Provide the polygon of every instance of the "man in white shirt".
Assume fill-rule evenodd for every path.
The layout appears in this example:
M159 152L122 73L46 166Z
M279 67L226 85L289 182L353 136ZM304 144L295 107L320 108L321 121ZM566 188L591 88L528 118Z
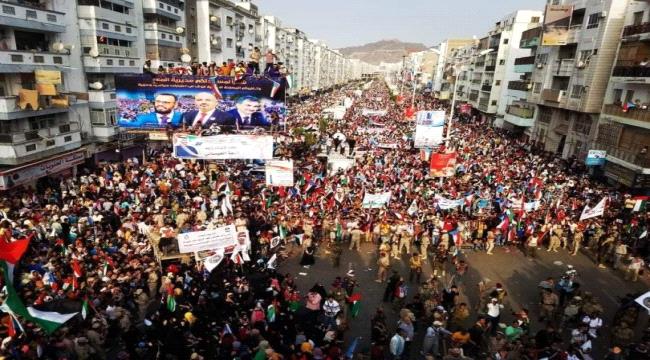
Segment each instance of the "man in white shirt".
M497 298L492 298L490 302L487 305L487 319L489 323L490 330L493 335L495 335L499 326L500 316L500 311L505 307L499 303Z
M334 299L331 293L326 300L323 305L323 309L326 321L326 325L330 328L336 328L336 318L338 314L341 310L339 303Z

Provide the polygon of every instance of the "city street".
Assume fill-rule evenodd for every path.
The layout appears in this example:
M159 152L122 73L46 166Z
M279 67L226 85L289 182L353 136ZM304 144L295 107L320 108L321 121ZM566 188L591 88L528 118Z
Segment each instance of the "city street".
M539 251L539 260L529 261L519 249L507 252L501 247L491 256L481 252L468 251L464 255L470 267L459 285L461 292L461 301L468 303L472 311L466 325L470 326L477 317L475 309L478 297L478 282L482 280L487 281L488 289L498 283L502 283L508 292L506 315L512 309L528 308L534 314L539 312L539 292L534 291L537 283L551 276L557 279L567 270L567 264L573 265L579 274L578 280L582 285L584 290L592 293L601 303L605 309L603 336L594 343L595 350L599 353L605 352L609 344L609 330L611 326L611 320L619 305L618 297L632 292L647 291L647 276L636 283L625 281L621 272L615 273L608 269L599 269L584 252L576 256L572 256L566 251L553 252ZM301 250L296 246L293 256L283 262L279 269L281 273L289 273L295 277L300 289L307 290L318 281L328 289L336 276L344 277L351 263L363 297L359 318L350 321L350 328L346 335L346 345L355 337L361 337L358 350L367 353L370 343L370 321L378 306L385 308L390 332L395 331L397 318L396 313L390 304L381 302L386 285L375 282L377 271L376 261L377 247L369 243L362 243L361 251L351 251L345 248L341 257L341 264L339 268L333 268L331 257L323 247L319 248L315 265L307 269L299 265ZM391 260L391 266L403 276L408 277L408 258L404 253L401 261ZM531 315L531 334L544 327ZM648 314L641 314L638 331L643 329L648 320ZM422 279L427 279L432 273L431 266L425 266ZM409 299L416 293L414 283L409 283ZM419 333L416 341L422 341L424 324L419 324ZM507 324L515 318L509 315L501 321Z

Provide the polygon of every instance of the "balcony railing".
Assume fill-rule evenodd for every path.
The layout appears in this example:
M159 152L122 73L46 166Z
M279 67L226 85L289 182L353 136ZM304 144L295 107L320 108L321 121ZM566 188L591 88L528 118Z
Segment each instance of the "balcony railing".
M635 108L629 109L626 111L623 110L622 106L614 104L606 104L603 109L603 113L615 116L629 119L644 122L650 123L650 110L639 109Z
M624 27L623 34L622 36L625 37L633 35L645 33L649 33L650 31L650 22L646 22L639 25L632 25Z
M0 66L7 65L21 65L44 66L69 66L69 55L58 53L39 52L12 50L0 50Z
M516 58L514 64L515 65L530 65L535 63L535 56L527 56L529 57L524 57Z
M534 108L531 104L520 102L514 102L506 108L507 113L517 117L530 119L534 117Z
M555 65L554 70L555 75L560 76L571 76L574 70L575 66L575 59L559 59L561 60L557 60Z
M544 101L559 102L563 100L566 95L566 90L556 89L544 89L542 93L542 98Z
M4 0L0 2L0 17L6 17L16 19L15 21L18 21L31 24L34 29L34 23L39 23L43 30L58 32L65 32L65 26L64 21L65 13L49 10L44 7L38 6L41 3L35 3L20 1L8 1Z
M650 77L650 67L642 66L615 66L613 72L613 76L618 77Z
M608 157L613 157L633 164L643 168L650 168L650 156L647 152L645 154L641 152L642 148L638 146L632 149L622 148L614 146L595 143L593 148L597 150L605 150Z
M513 90L523 91L527 91L529 90L530 82L524 81L510 81L508 84L508 89Z

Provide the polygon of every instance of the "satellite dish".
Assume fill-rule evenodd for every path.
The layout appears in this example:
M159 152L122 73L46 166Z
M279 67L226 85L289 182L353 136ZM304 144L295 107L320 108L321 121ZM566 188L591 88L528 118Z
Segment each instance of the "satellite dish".
M62 42L58 41L59 42L54 43L52 47L54 51L60 52L60 51L64 50L64 44Z
M90 48L89 55L94 58L95 58L99 56L99 52L97 48L92 48L91 50Z
M176 33L178 34L182 34L185 30L185 28L180 26L176 28Z
M181 57L181 61L184 63L189 63L191 60L191 56L188 54L183 54Z
M90 84L90 87L95 90L101 90L103 88L103 84L101 82L97 81Z

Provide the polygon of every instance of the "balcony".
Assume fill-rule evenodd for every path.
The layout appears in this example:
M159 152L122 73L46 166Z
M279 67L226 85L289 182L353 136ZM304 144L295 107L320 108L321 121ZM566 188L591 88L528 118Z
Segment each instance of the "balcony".
M64 113L68 111L68 107L62 107L49 105L49 106L39 99L39 106L43 107L39 110L32 110L28 107L23 111L18 105L18 96L8 96L6 97L0 97L0 120L10 120L51 114Z
M562 101L566 98L566 90L556 89L544 89L542 93L542 99L545 101L553 102L558 103Z
M650 126L650 110L639 109L635 108L624 111L621 105L613 104L606 104L603 108L603 113L614 116L619 118L631 120L632 121L619 121L627 124L647 128Z
M99 104L115 102L116 98L116 94L115 90L89 90L88 92L89 96L88 100L90 104L91 103L97 103Z
M488 92L490 92L492 88L492 85L488 84L483 84L481 88L481 91Z
M539 46L542 33L542 26L527 30L522 33L522 37L520 41L520 48L534 48Z
M17 145L29 142L37 141L50 140L57 137L80 131L79 123L67 123L69 124L60 125L56 127L48 128L37 130L14 132L3 134L0 137L0 143Z
M60 33L65 32L64 18L65 14L60 12L49 10L42 7L30 5L32 3L13 1L0 1L0 23L6 26L34 31L38 30L48 32Z
M32 72L37 69L58 70L65 70L64 68L69 67L69 55L66 54L56 53L10 50L0 50L0 72L5 73L27 73Z
M143 14L155 14L177 21L183 20L184 11L180 8L180 4L168 1L152 0L143 0Z
M145 31L145 44L156 44L173 47L180 48L183 46L185 40L185 36L177 34L175 28L173 28L155 23L145 23L144 27Z
M575 69L575 59L560 59L562 60L557 60L553 70L555 76L571 76L573 73Z
M97 46L99 52L99 56L117 57L132 58L138 58L138 53L137 48L133 47L125 47L110 45L105 45L101 44Z
M626 37L634 35L650 33L650 22L646 22L639 25L635 25L625 26L623 32L622 37Z
M526 81L510 81L508 84L508 89L510 90L525 91L529 91L531 86L531 83Z
M142 67L143 59L135 59L114 57L102 56L96 58L86 55L82 57L84 66L86 72L91 73L138 73L142 71Z
M622 148L614 146L595 143L594 145L594 149L599 150L603 150L607 151L607 160L614 158L618 159L645 169L650 169L650 154L641 154L641 146L636 145L636 148L632 149Z
M514 64L514 72L519 73L532 73L534 68L535 58L535 56L530 56L526 57L516 58Z
M507 113L520 118L531 119L534 117L534 112L535 110L534 105L526 102L515 101L507 107L506 111Z
M650 67L644 66L615 66L613 72L613 77L650 77Z

